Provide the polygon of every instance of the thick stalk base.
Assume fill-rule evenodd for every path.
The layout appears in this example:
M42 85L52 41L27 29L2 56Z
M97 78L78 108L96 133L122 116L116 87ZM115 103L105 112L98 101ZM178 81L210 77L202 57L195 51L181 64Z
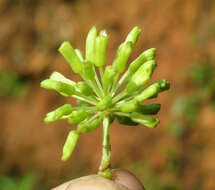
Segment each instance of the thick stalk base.
M98 174L103 177L110 179L112 178L112 171L110 167L111 155L111 148L109 140L109 133L110 123L110 119L107 115L105 118L104 116L103 123L102 140L102 156L101 163L100 165Z

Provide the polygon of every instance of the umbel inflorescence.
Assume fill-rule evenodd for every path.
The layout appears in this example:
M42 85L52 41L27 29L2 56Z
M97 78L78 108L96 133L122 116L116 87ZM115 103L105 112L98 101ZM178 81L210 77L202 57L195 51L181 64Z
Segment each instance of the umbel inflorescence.
M98 128L103 121L102 139L102 158L99 170L99 175L109 178L111 177L110 159L111 153L109 139L109 128L114 119L117 118L120 124L135 126L140 124L150 128L154 128L159 124L159 119L149 116L150 115L157 114L160 109L160 104L141 104L146 100L157 97L158 93L169 89L169 82L165 79L160 80L147 85L145 85L150 79L156 66L155 57L156 49L152 48L145 51L129 64L126 72L124 73L126 66L129 57L137 41L141 31L138 27L134 27L125 40L119 47L112 65L106 66L106 50L108 39L107 31L103 30L98 33L96 27L92 27L86 39L85 59L80 50L74 49L68 41L63 42L59 49L59 51L64 57L71 67L74 73L78 74L82 77L83 81L75 82L65 77L61 74L57 72L53 72L49 78L41 82L41 87L56 91L66 97L72 97L77 99L77 106L74 107L68 103L47 114L44 122L49 123L58 120L67 120L69 124L73 124L78 125L76 129L70 131L66 140L63 150L62 160L67 160L71 156L80 134L92 132ZM118 77L123 73L121 78Z

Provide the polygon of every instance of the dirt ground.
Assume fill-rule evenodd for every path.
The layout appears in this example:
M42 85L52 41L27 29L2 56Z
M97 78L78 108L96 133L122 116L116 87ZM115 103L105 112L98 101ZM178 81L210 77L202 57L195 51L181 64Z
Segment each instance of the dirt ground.
M159 96L157 102L161 102L162 106L159 116L161 123L158 128L153 130L142 127L133 128L120 126L115 121L111 129L112 161L113 167L120 167L127 168L137 162L149 163L161 179L171 184L179 183L183 190L194 189L215 190L215 148L214 111L206 105L202 106L198 127L181 140L177 140L170 136L166 126L171 118L170 107L177 93L186 93L187 88L181 77L184 67L191 62L197 62L206 56L215 61L215 37L214 33L215 19L215 2L211 0L168 0L164 1L154 0L102 0L49 0L45 1L39 0L0 0L0 72L15 72L21 80L27 81L28 85L27 92L22 96L13 98L4 96L0 100L0 173L4 174L9 171L15 171L24 172L34 168L42 172L49 184L54 185L70 177L76 177L96 172L101 156L101 129L87 135L82 135L72 158L65 163L60 160L62 147L68 131L73 127L62 121L46 125L43 121L45 114L51 110L67 102L74 104L74 100L62 97L55 93L40 88L39 83L53 71L57 71L76 81L80 79L71 70L57 50L61 42L68 39L73 46L84 51L85 38L89 29L94 25L99 29L106 29L110 37L108 48L108 63L111 64L118 46L124 39L133 26L139 26L143 31L138 43L132 55L130 61L144 50L153 47L157 47L157 58L158 66L152 80L167 78L171 83L171 90ZM176 174L169 174L163 173L168 164L168 160L163 152L170 147L180 153L182 161L181 171ZM137 174L144 178L146 174L142 170Z

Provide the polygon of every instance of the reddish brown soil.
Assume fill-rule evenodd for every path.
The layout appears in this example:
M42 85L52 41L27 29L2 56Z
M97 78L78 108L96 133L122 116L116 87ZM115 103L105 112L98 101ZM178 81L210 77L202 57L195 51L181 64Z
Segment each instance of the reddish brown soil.
M96 172L101 157L101 129L88 135L82 135L71 160L65 163L60 161L62 147L67 133L72 127L63 121L47 125L43 123L45 113L67 102L74 103L72 99L66 99L55 93L40 88L39 83L53 71L58 71L74 80L80 80L71 71L65 61L57 52L57 48L63 40L70 40L74 47L84 50L84 42L87 32L92 25L96 25L100 29L106 28L110 36L108 51L108 64L113 60L117 47L133 26L137 25L142 28L143 32L131 58L131 60L144 50L151 47L157 47L157 55L158 67L152 80L163 78L170 80L172 86L170 91L163 94L155 101L163 104L159 117L161 121L160 126L155 130L148 129L143 127L132 128L119 126L115 121L111 129L111 136L113 167L126 167L136 161L148 161L160 176L171 183L178 182L182 184L183 190L191 189L197 183L200 175L205 174L201 189L208 190L215 189L215 167L214 112L205 106L202 111L199 127L182 142L177 141L169 136L165 129L170 117L169 107L176 94L184 83L180 79L180 70L190 61L197 61L204 57L209 56L215 61L215 38L209 31L209 27L215 23L215 2L211 0L168 0L164 1L156 0L152 1L146 0L102 0L88 0L72 1L49 0L45 1L39 0L32 1L28 0L18 1L1 0L0 5L0 70L15 71L21 77L28 77L31 86L26 95L15 99L4 98L0 99L0 142L0 173L3 173L14 167L23 172L35 167L43 172L50 184L56 184L59 179L68 175L74 177L89 173ZM161 175L167 163L163 150L170 146L185 154L184 159L183 171L180 175L176 175L174 179ZM198 147L202 150L195 153L189 152Z

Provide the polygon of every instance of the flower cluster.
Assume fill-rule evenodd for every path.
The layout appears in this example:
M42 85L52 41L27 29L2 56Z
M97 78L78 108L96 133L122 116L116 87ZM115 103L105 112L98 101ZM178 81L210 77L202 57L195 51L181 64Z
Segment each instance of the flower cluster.
M152 48L145 51L129 64L128 68L125 72L127 62L132 51L137 41L141 31L138 27L134 27L125 40L119 47L112 65L106 66L106 50L108 39L107 31L103 30L98 33L96 27L92 27L86 39L86 50L84 58L80 50L74 49L68 41L63 42L59 49L59 51L64 57L71 67L74 72L82 77L83 81L75 82L65 77L61 74L57 72L52 73L50 78L41 82L41 87L56 91L62 95L68 97L73 97L77 99L77 107L66 104L47 114L45 120L46 124L58 120L66 120L71 124L77 124L77 129L70 132L64 146L62 160L66 160L71 156L80 133L87 133L99 128L103 119L103 126L109 126L112 121L117 118L120 124L129 125L134 126L140 124L150 128L156 127L160 120L149 115L157 114L160 109L160 104L141 104L146 100L157 97L158 93L169 89L169 82L165 79L160 80L147 85L145 85L150 79L156 66L155 57L156 49ZM103 147L109 145L109 127L103 128L103 138L108 141L103 143ZM120 79L119 78L122 73L124 73ZM111 156L106 155L106 159Z

